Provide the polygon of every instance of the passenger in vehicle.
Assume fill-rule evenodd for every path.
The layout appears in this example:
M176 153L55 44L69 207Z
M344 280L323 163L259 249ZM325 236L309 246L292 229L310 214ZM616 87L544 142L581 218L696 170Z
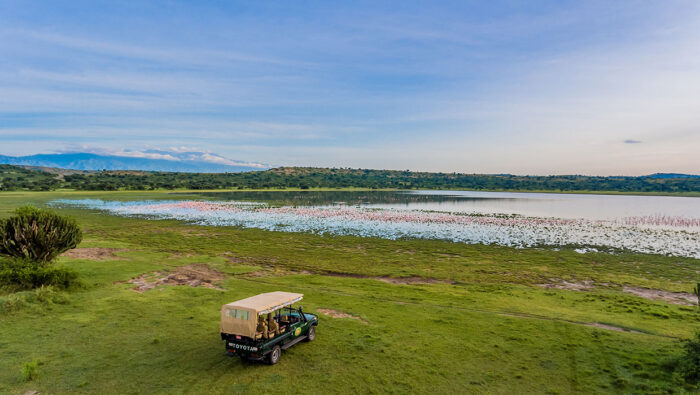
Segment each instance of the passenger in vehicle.
M260 337L258 335L266 339L270 338L269 337L268 330L266 320L265 322L265 317L261 315L261 316L258 317L258 322L256 330L256 339Z
M272 313L268 314L268 329L271 335L275 336L280 334L280 330L279 325L275 319L274 315Z
M283 319L284 319L284 315L280 313L282 312L281 311L277 311L275 319L278 322L279 326L279 333L285 333L287 328L287 327Z
M283 312L280 316L279 321L282 325L285 325L290 323L289 316L288 314L284 313Z

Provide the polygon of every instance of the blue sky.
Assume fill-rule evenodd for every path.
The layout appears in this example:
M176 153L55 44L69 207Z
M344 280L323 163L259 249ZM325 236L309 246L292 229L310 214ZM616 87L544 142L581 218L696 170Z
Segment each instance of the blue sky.
M118 152L148 148L191 147L239 160L284 165L353 167L489 173L637 175L660 171L700 172L700 1L543 1L343 2L174 1L118 2L82 1L48 2L0 1L0 154L15 155L68 151Z

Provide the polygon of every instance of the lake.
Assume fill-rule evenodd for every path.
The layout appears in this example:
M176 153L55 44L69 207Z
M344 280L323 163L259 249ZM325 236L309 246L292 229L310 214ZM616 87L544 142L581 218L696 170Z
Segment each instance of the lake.
M317 191L295 192L281 191L277 192L207 192L200 195L213 199L264 202L277 205L314 206L351 205L355 206L407 210L423 210L473 214L516 214L525 216L592 219L607 220L619 218L641 216L677 216L695 218L700 218L700 198L692 197L616 195L494 192L464 191L374 191L367 192L337 191L321 192Z
M170 194L167 200L111 201L88 199L54 201L54 204L101 210L114 215L142 217L152 219L175 219L205 226L236 226L277 231L401 239L435 239L461 243L491 244L518 247L572 247L581 253L599 251L613 252L626 251L700 258L700 198L651 196L557 194L459 191L371 191L367 192L339 191L271 192L210 192L195 194Z

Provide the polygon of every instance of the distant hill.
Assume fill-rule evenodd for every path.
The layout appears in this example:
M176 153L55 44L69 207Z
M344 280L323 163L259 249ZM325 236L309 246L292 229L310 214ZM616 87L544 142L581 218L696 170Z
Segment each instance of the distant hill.
M645 177L659 179L682 178L700 178L700 175L685 174L677 173L655 173L647 176Z
M148 150L137 153L148 157L106 155L91 153L75 153L41 154L17 157L0 155L0 164L5 164L43 168L56 168L88 171L103 170L130 170L197 173L214 173L241 172L265 170L270 166L258 163L249 163L230 160L214 154L191 151L192 152L176 152Z

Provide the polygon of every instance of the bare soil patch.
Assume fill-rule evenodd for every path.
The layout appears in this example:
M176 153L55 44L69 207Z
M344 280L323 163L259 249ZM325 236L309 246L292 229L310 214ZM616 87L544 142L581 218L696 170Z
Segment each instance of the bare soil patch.
M614 331L622 332L637 333L643 333L641 332L616 326L605 324L595 322L593 323L584 324L587 326Z
M672 292L647 288L631 287L623 287L624 292L633 294L640 297L652 300L662 300L673 304L693 306L698 304L698 297L690 293L678 292Z
M236 264L243 264L249 262L247 261L249 260L238 257L225 255L223 256L230 262Z
M424 284L447 283L447 282L439 280L432 278L426 278L414 276L412 277L403 277L399 278L389 277L372 277L372 278L386 283L393 284L411 285Z
M397 285L414 285L437 284L453 284L453 282L438 279L415 276L407 277L372 276L350 273L324 272L320 273L306 270L258 270L256 271L242 274L242 276L249 277L276 277L294 275L318 275L332 277L363 279L369 279L381 281L385 283Z
M62 256L76 259L99 260L116 260L125 259L115 255L116 252L125 251L129 251L128 249L112 248L107 248L93 247L91 248L78 248L67 251Z
M184 285L194 287L202 287L221 290L222 289L214 285L225 278L224 274L210 268L204 264L193 264L188 266L178 267L174 272L166 273L156 272L139 276L128 281L137 286L133 289L138 292L143 292L154 288L160 285L170 285L179 286Z
M450 282L433 278L420 277L416 276L406 277L373 276L371 276L349 273L341 273L327 272L321 274L325 276L350 278L371 279L381 281L389 284L402 285L410 285L433 284L439 283L444 284L452 284Z
M298 270L273 269L263 269L261 270L257 270L252 272L248 272L240 274L240 276L247 277L281 277L295 275L305 275L316 274L306 270L296 271Z
M590 290L594 288L593 281L571 282L563 280L560 282L553 283L537 284L537 285L543 288L550 289L558 289L578 291L583 291Z
M357 320L365 324L370 324L367 321L359 317L351 315L351 314L336 310L331 309L319 308L320 309L316 309L316 311L325 315L329 316L333 318L348 318Z

